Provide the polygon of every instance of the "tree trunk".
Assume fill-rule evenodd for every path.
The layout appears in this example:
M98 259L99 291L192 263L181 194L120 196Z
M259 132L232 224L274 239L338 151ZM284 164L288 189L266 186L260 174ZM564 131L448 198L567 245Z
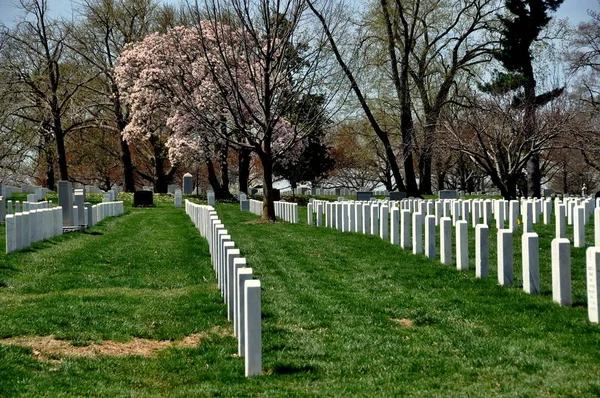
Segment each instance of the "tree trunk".
M123 187L125 192L134 192L135 190L134 168L132 163L131 152L127 142L123 138L122 133L127 125L120 100L120 94L117 85L113 82L111 85L111 89L113 97L113 106L119 132L119 137L121 153L121 159L123 170Z
M121 160L123 168L123 187L125 192L135 192L135 187L134 170L132 162L130 149L127 142L122 137L119 137L121 150Z
M263 168L263 210L262 219L270 221L276 221L274 205L273 178L273 162L269 154L263 153L259 155Z
M43 153L45 158L46 164L46 187L54 192L56 189L56 185L55 170L54 166L55 159L52 147L52 136L48 130L44 130L47 132L42 134L43 140L43 146L40 155Z
M432 157L429 149L424 147L424 151L419 157L419 189L422 194L433 194L432 187Z
M217 176L216 171L214 167L213 161L209 156L205 157L205 162L207 167L208 175L208 179L217 200L230 199L232 196L228 188L224 187L226 186L220 182Z
M251 150L244 148L240 148L238 151L238 160L239 182L239 190L244 193L248 194L248 187L250 172Z
M55 125L55 137L57 149L58 160L60 179L63 181L68 181L68 169L66 157L66 152L64 140L64 135L62 131L59 127Z
M232 196L229 190L229 185L228 152L229 147L226 143L224 146L220 148L219 152L219 156L221 176L221 199L231 198Z
M527 172L528 170L527 179L527 197L541 198L541 177L540 164L539 153L534 153L530 158L527 163Z
M164 170L164 164L165 160L162 154L162 149L158 143L154 142L153 145L154 153L154 157L155 173L156 179L154 183L154 193L168 193L168 184L167 177Z
M46 186L49 190L54 191L56 190L55 183L55 177L54 164L52 160L47 158L46 175Z

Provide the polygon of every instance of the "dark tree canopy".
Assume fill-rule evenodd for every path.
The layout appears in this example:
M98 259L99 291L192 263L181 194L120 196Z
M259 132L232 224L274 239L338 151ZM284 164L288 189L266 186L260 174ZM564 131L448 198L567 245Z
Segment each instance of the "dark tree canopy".
M505 6L508 11L507 15L499 15L500 25L500 48L492 54L505 67L506 73L498 72L492 82L480 87L484 91L494 94L504 94L512 91L516 92L512 104L514 108L522 109L524 113L523 137L528 140L536 136L538 128L536 118L536 109L548 103L562 94L564 88L557 88L540 95L536 95L536 81L533 68L533 57L531 49L533 42L539 39L540 34L551 20L550 12L554 12L565 0L505 0ZM541 173L539 163L539 153L530 153L527 167L528 195L535 197L541 197Z
M298 124L310 124L310 129L306 144L302 153L295 162L281 163L275 163L275 173L291 182L292 189L296 188L298 183L315 181L324 178L329 171L333 169L335 162L329 153L329 148L323 141L326 126L331 123L325 114L325 98L320 95L304 95L300 99L292 108L289 115L291 120Z

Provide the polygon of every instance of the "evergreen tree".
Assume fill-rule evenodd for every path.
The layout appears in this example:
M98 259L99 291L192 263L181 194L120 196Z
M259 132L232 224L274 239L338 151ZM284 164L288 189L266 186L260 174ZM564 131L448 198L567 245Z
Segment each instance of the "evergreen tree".
M537 131L536 110L562 94L564 88L558 88L536 96L536 80L534 75L533 66L532 44L551 20L549 13L557 10L564 0L506 0L505 5L509 13L504 16L500 16L501 28L500 49L494 53L494 57L501 62L507 72L497 74L494 81L482 87L485 91L495 93L504 93L512 91L516 91L513 102L513 106L524 110L524 137L530 139L535 136ZM527 179L528 195L534 197L541 197L541 178L539 153L532 153L527 166Z

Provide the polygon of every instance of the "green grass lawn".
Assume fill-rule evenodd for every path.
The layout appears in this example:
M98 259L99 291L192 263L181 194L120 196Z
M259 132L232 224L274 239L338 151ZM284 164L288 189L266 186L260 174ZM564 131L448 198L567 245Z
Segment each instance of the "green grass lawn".
M534 227L540 233L542 294L534 297L520 291L520 262L515 255L515 287L509 288L497 286L495 267L495 229L491 229L490 279L476 280L472 269L464 273L421 256L415 256L375 237L306 226L306 209L301 207L300 224L256 224L254 215L239 212L239 205L217 205L217 212L263 286L263 377L248 379L243 377L243 360L235 355L237 349L207 254L207 246L184 213L167 202L153 209L130 210L123 217L107 219L84 234L69 234L36 244L30 249L0 257L0 337L51 336L69 341L75 348L105 341L126 342L134 338L157 340L179 340L194 333L203 335L198 346L167 348L150 357L136 355L82 357L57 355L43 360L29 347L0 345L0 396L288 396L480 396L501 395L524 396L600 396L600 327L586 321L584 250L573 250L574 308L562 308L551 302L549 248L553 227ZM515 242L515 253L519 254L520 240Z

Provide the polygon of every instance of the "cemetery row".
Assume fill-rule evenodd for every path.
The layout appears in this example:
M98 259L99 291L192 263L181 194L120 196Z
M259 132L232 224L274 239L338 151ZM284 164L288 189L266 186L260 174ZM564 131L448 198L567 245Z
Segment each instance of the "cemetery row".
M298 223L299 219L298 212L298 204L294 203L279 201L275 201L274 204L275 212L275 216L287 222L294 223ZM263 202L258 200L251 199L247 199L246 195L242 193L240 196L240 207L241 211L248 211L256 215L261 216L263 213Z
M524 199L520 201L489 200L429 200L412 199L400 201L375 201L361 202L349 201L327 202L315 200L308 204L308 225L332 227L344 232L354 232L376 235L416 254L424 254L430 258L436 258L436 233L439 226L439 259L442 264L451 265L454 259L452 251L452 230L455 230L456 266L459 270L468 270L468 233L469 225L475 229L475 269L477 278L487 277L489 272L489 229L492 224L492 215L496 222L498 283L509 287L513 282L513 235L521 229L523 286L525 292L535 294L540 292L539 275L539 237L533 230L533 225L539 222L539 215L543 214L544 224L550 224L551 209L555 208L556 237L552 242L551 255L553 300L563 306L572 305L571 288L570 249L571 243L566 237L566 223L573 225L575 247L585 247L585 225L594 213L595 246L587 249L587 273L588 313L591 322L598 323L600 316L598 304L600 276L600 204L591 199L571 198L565 200L539 199Z
M86 193L84 189L73 189L70 182L59 181L58 206L54 207L52 201L39 201L42 192L28 195L28 201L21 203L17 201L13 204L11 200L4 201L4 197L0 196L0 221L6 221L6 254L28 247L33 243L59 235L66 231L81 230L86 227L91 227L105 218L124 214L124 203L115 201L117 193L115 189L104 194L103 202L95 205L84 201Z
M260 280L254 279L252 268L247 267L246 259L242 257L213 207L209 205L199 205L185 200L185 210L202 236L208 241L212 264L216 274L218 285L227 308L228 320L233 322L234 334L238 340L238 355L245 358L245 373L246 377L261 375L262 371L261 301L261 287Z

